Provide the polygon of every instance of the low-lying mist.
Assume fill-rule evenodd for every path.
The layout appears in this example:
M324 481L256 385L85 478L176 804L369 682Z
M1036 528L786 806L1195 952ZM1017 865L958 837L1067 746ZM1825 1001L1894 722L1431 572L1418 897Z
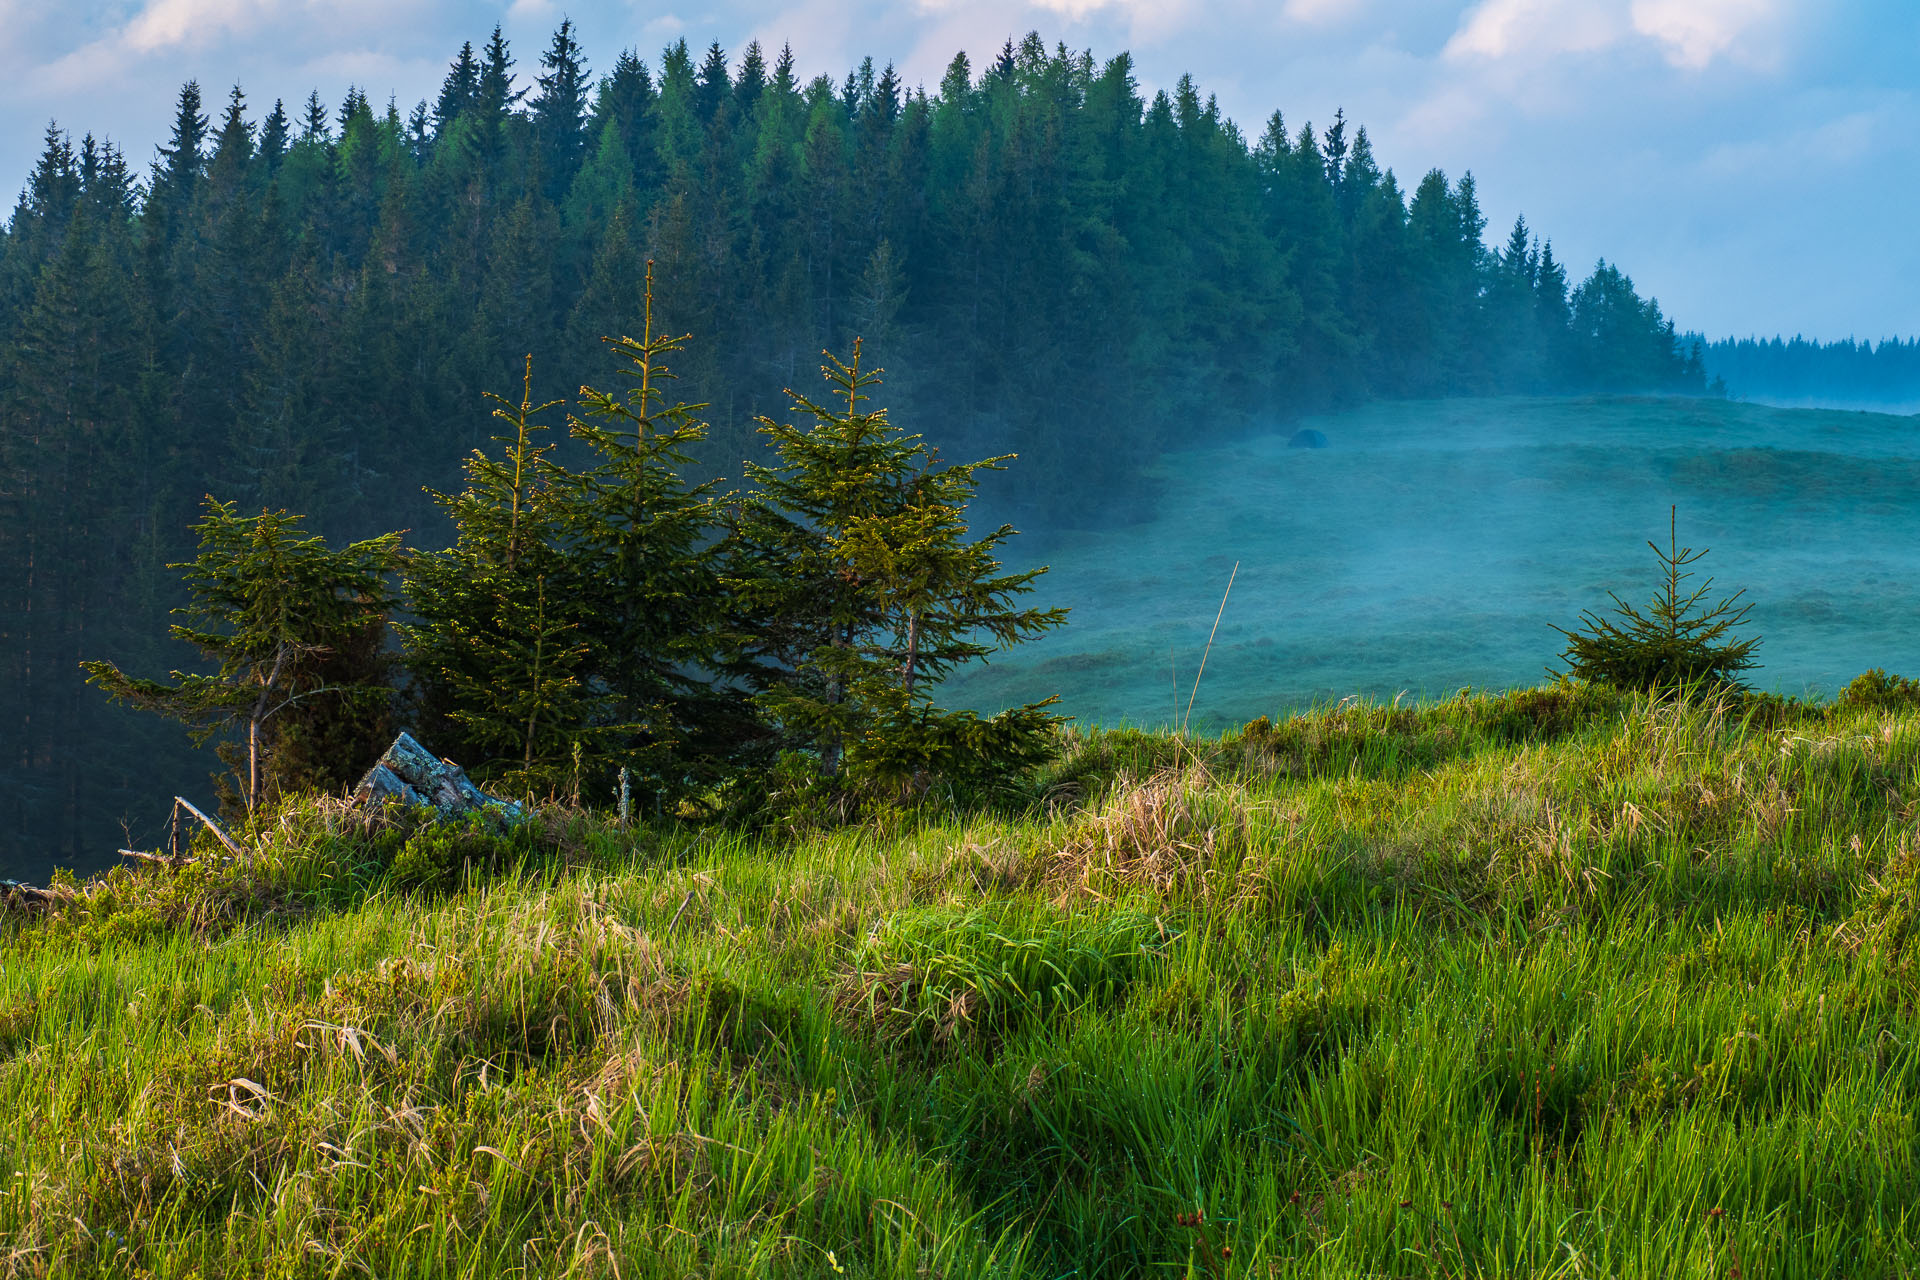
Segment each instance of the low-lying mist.
M1080 722L1158 727L1181 720L1229 574L1240 565L1192 712L1192 728L1210 730L1355 694L1385 699L1539 683L1565 643L1550 624L1572 626L1583 608L1610 609L1609 589L1640 605L1652 594L1657 566L1645 540L1666 537L1669 505L1677 505L1680 544L1713 549L1699 567L1724 594L1744 586L1753 609L1749 631L1764 636L1753 686L1794 695L1830 694L1868 666L1920 674L1920 420L1873 413L1785 409L1715 400L1618 398L1389 402L1303 424L1326 435L1326 449L1289 448L1294 428L1164 458L1160 502L1147 520L1096 531L1052 531L1030 512L1010 551L1015 565L1050 564L1039 598L1073 608L1068 627L948 682L949 701L989 709L1054 693Z

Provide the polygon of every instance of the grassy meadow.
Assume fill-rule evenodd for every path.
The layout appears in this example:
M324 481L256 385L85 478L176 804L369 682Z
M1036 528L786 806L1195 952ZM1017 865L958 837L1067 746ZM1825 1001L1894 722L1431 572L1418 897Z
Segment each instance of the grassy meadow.
M756 1276L1908 1276L1920 1263L1920 1018L1916 1012L1920 712L1905 695L1807 704L1649 701L1564 685L1415 707L1350 704L1202 740L1120 732L1076 736L1032 788L980 813L932 807L876 827L820 832L621 828L597 814L553 808L509 839L307 800L257 823L245 863L121 869L0 917L0 1275L169 1277Z
M1447 697L1459 689L1536 685L1565 642L1549 628L1607 604L1607 591L1644 603L1658 572L1645 540L1666 541L1673 506L1681 544L1712 549L1697 570L1754 605L1750 632L1765 636L1751 682L1762 691L1831 697L1866 665L1920 672L1920 423L1907 416L1833 410L1784 409L1720 399L1590 396L1384 401L1298 423L1327 437L1327 449L1289 449L1289 427L1165 454L1154 465L1158 499L1132 512L1135 522L1081 529L1055 529L1045 509L1003 513L1024 533L1006 547L1015 567L1052 566L1036 586L1047 604L1072 607L1069 626L952 677L946 697L986 711L1055 694L1081 722L1179 725L1229 577L1239 567L1189 724L1217 734L1247 720L1361 694L1380 700Z

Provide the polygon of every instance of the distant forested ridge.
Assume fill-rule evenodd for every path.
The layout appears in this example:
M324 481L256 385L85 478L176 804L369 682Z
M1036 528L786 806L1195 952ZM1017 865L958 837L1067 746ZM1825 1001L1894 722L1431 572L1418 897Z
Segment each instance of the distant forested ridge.
M1844 340L1823 343L1796 335L1793 339L1726 338L1702 346L1705 371L1734 394L1771 399L1893 405L1920 403L1920 339Z
M600 337L634 330L645 261L655 260L665 326L692 334L675 395L710 404L709 464L728 477L759 452L752 415L780 411L783 387L811 385L821 350L863 335L894 417L958 456L1022 455L997 497L1088 520L1165 445L1366 398L1597 389L1700 391L1700 360L1622 272L1604 262L1580 284L1523 222L1490 250L1472 179L1427 172L1408 192L1345 118L1290 128L1276 112L1252 140L1189 80L1144 98L1125 54L1105 63L1030 36L978 69L959 55L935 88L914 87L869 59L841 80L799 78L791 52L667 49L653 66L626 52L595 74L571 24L563 22L522 88L504 38L461 47L435 100L406 111L363 95L253 111L237 86L221 105L184 86L169 141L142 175L113 143L53 126L0 245L0 846L72 854L116 843L118 815L163 810L166 787L195 785L200 769L171 727L143 724L84 686L77 663L102 656L150 670L187 660L162 637L201 496L303 513L334 538L410 526L415 544L440 546L446 532L421 486L454 486L464 454L492 433L481 392L513 388L531 351L537 400L606 377Z

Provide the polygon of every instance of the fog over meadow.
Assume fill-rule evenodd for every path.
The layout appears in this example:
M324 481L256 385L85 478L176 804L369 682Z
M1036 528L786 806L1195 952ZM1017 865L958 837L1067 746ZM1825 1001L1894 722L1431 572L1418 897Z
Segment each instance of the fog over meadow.
M1209 731L1346 697L1434 699L1465 688L1494 689L1540 683L1566 642L1551 626L1574 626L1582 609L1610 610L1609 590L1640 606L1653 594L1658 566L1645 540L1666 540L1669 506L1677 507L1680 545L1712 549L1697 570L1754 607L1746 633L1764 636L1753 686L1797 696L1830 695L1867 667L1920 672L1920 424L1910 418L1856 411L1782 409L1727 401L1623 398L1423 401L1383 404L1305 424L1328 438L1326 449L1289 448L1289 428L1162 459L1160 503L1138 523L1100 530L1049 531L1040 512L1013 514L1035 531L1012 542L1012 564L1051 564L1039 594L1074 609L1068 627L949 683L954 699L987 709L1056 692L1080 722L1162 727L1182 719L1229 576L1239 566L1192 711L1192 728Z

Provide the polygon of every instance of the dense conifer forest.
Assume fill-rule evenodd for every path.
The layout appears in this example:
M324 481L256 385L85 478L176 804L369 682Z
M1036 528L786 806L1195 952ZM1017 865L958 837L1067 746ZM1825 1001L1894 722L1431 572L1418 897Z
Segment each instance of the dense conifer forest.
M1887 338L1878 343L1848 339L1824 343L1796 335L1792 340L1751 338L1718 340L1702 347L1706 373L1737 394L1774 399L1909 404L1920 401L1920 339Z
M956 456L1021 455L992 496L1039 519L1097 522L1137 495L1137 469L1164 446L1371 398L1587 390L1703 391L1702 357L1620 269L1604 262L1580 280L1522 220L1492 249L1471 176L1384 172L1355 122L1268 120L1254 138L1189 79L1148 97L1124 54L1104 63L1030 35L981 67L957 56L937 86L913 86L869 59L840 79L803 77L789 51L668 48L653 65L628 52L597 69L565 22L523 77L502 34L459 51L435 100L406 109L353 92L338 106L181 89L170 139L145 172L110 141L48 125L44 149L0 242L0 845L69 855L115 842L121 813L144 813L201 772L174 726L141 723L82 683L80 661L107 656L131 669L162 670L190 656L164 635L204 498L299 514L337 543L404 527L414 547L445 547L449 528L426 489L455 490L468 454L497 433L482 393L515 392L530 353L533 403L615 380L602 337L637 332L646 263L655 264L662 331L693 335L676 359L676 399L705 403L699 463L731 484L765 455L753 418L782 411L785 387L813 388L821 351L863 339L894 420Z

